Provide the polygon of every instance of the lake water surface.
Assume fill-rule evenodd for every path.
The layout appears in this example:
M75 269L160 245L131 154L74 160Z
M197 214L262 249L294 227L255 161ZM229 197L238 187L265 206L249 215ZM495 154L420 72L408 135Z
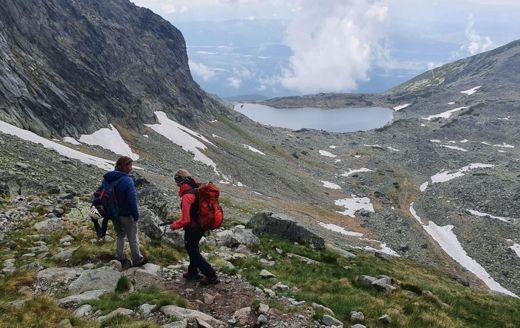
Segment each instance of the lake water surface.
M297 130L303 128L317 129L332 132L345 132L364 131L381 127L390 122L393 117L393 112L391 109L378 107L360 108L345 108L331 109L309 108L300 108L280 109L258 104L251 104L246 103L234 105L235 110L245 115L255 121L267 125L292 129Z

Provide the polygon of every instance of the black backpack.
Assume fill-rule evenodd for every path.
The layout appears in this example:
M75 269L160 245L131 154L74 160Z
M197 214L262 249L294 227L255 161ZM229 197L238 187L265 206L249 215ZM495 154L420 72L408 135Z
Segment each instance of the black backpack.
M101 226L100 226L97 218L91 217L98 238L103 238L106 234L108 222L110 220L117 219L119 216L119 208L115 191L115 188L124 177L121 177L109 184L104 178L101 184L98 188L94 193L93 198L92 205L100 216L103 218Z

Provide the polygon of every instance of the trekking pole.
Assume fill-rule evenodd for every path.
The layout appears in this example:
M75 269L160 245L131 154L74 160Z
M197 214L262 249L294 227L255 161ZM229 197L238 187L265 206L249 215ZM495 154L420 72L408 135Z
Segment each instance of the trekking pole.
M167 221L166 222L162 222L157 225L160 227L161 227L162 233L162 234L161 238L165 236L167 228L164 228L170 225L172 223Z

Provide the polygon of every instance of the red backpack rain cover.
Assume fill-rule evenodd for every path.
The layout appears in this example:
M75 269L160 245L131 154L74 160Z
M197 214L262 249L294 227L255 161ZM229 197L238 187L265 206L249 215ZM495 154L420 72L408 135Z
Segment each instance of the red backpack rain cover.
M211 230L216 229L220 227L223 221L223 210L219 204L218 200L220 193L219 189L216 185L211 182L200 184L198 188L195 189L195 193L197 197L198 203L198 222L204 230Z

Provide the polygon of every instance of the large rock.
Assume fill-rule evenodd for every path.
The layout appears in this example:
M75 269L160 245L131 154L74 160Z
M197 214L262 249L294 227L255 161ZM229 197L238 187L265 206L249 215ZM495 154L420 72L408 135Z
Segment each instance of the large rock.
M160 308L161 312L168 317L175 317L179 319L188 319L186 320L194 319L198 321L200 320L209 323L212 327L217 328L222 328L227 327L227 324L219 320L214 318L211 316L199 311L187 309L172 305L167 305L169 306L164 306Z
M93 290L104 290L114 292L116 288L118 282L122 275L121 273L111 268L107 267L102 267L102 268L84 271L79 278L71 283L69 287L69 291L79 293L86 291Z
M257 236L254 235L250 229L247 229L243 226L236 226L229 230L224 230L216 233L217 244L220 246L224 246L232 248L237 247L240 245L245 245L249 246L258 244L259 240Z
M75 279L80 275L83 270L75 268L63 268L59 267L57 268L51 268L45 269L39 272L38 272L37 276L38 284L46 283L51 285L58 284L66 284L71 281Z
M35 227L38 232L42 234L46 234L51 233L62 230L63 228L63 223L62 219L58 218L50 218L35 224Z
M251 229L255 235L273 235L318 249L323 249L325 245L324 239L312 232L302 226L293 219L287 216L280 214L274 214L271 212L267 212L260 212L254 215L247 224L246 227Z
M139 230L151 239L153 240L157 240L161 239L163 235L163 231L159 225L161 221L157 215L145 206L139 208L140 219L139 217ZM169 229L169 227L165 227L162 229Z

